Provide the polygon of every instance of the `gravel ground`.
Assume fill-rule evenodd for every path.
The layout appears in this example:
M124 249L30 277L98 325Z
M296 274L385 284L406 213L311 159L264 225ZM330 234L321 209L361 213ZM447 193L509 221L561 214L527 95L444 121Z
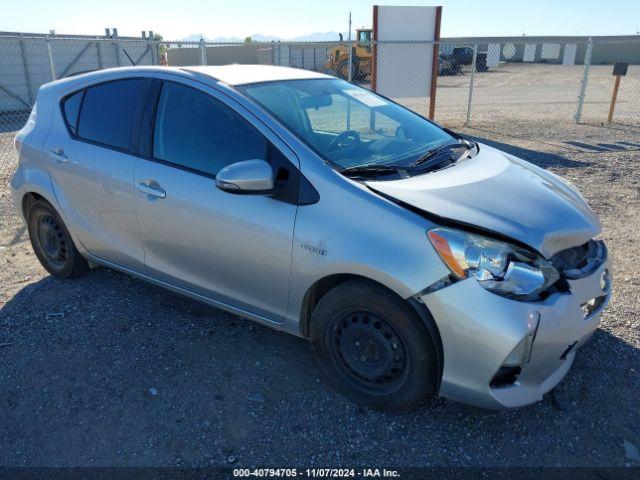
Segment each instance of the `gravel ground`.
M640 447L640 321L640 283L635 255L640 244L639 170L640 130L627 127L604 128L563 124L502 126L511 136L474 128L466 132L563 175L577 185L601 217L614 265L614 298L592 340L579 353L569 376L540 403L519 410L496 413L479 410L437 398L413 412L387 415L355 406L323 385L312 362L306 341L282 334L104 268L76 281L55 281L38 265L23 227L12 208L4 171L0 198L0 466L218 466L222 465L323 466L640 466L635 447Z
M583 71L583 65L564 66L551 64L501 63L499 67L475 73L470 119L472 124L483 124L494 123L498 126L507 122L520 123L524 119L531 121L546 121L567 122L572 120L575 113ZM465 122L468 104L470 81L470 66L464 66L462 74L449 76L438 76L435 115L437 121L460 125ZM614 79L611 65L592 65L589 72L589 78L583 106L582 119L586 123L606 121L609 109ZM640 107L640 65L629 66L628 74L621 82L613 119L618 122L638 125L638 111ZM428 111L429 98L410 95L409 98L393 98L398 102L425 115Z

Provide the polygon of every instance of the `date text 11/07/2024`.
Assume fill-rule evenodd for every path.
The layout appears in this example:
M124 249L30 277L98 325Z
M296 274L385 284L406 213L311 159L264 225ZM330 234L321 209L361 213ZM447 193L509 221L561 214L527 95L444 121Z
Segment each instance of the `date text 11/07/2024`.
M285 468L275 469L269 468L259 469L233 469L233 476L237 478L260 477L287 477L291 478L296 477L325 478L354 478L358 477L365 478L400 478L400 473L396 470L373 468L354 469L350 468L319 468L297 469L293 468L289 469Z

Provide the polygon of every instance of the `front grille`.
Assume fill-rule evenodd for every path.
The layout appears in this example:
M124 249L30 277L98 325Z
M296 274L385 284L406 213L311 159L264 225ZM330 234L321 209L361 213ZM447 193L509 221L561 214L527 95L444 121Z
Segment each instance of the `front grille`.
M591 274L601 266L607 260L607 250L603 241L593 239L582 245L563 250L551 257L551 262L564 278L573 279L583 278Z

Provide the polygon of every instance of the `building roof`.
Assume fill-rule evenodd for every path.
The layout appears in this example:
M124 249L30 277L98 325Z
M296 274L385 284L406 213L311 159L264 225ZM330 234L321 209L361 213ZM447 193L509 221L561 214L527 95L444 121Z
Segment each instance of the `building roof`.
M232 64L234 65L216 66L205 66L183 67L183 70L204 74L230 85L237 85L262 82L284 80L310 79L321 78L333 78L329 76L321 73L305 70L287 67L264 65L250 65Z

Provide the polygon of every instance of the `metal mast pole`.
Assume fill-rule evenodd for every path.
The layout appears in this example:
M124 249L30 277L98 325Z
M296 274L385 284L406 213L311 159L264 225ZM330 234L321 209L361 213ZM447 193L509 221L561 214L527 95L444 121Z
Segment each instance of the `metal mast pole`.
M352 44L351 29L352 23L351 12L349 12L349 20L348 25L349 23L348 32L348 42L349 54L348 58L349 66L348 81L351 82L352 80Z

